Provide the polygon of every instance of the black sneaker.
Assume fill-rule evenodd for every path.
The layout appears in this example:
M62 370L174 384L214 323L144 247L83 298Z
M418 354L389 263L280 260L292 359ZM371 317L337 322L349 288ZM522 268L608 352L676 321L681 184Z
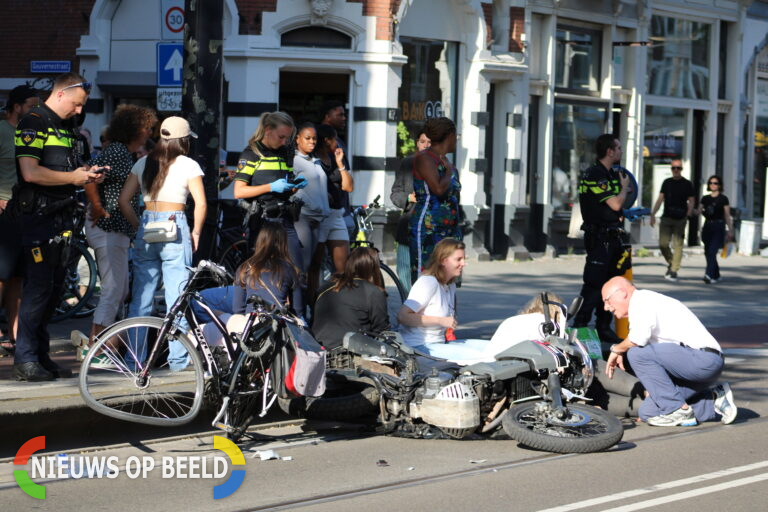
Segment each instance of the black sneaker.
M32 382L47 381L55 380L55 376L47 370L38 362L33 362L24 363L13 365L13 376L16 380Z
M670 270L666 273L664 277L665 279L673 282L677 282L678 281L678 277L677 272L675 272Z
M712 284L714 280L707 275L705 275L703 279L703 281L707 284Z

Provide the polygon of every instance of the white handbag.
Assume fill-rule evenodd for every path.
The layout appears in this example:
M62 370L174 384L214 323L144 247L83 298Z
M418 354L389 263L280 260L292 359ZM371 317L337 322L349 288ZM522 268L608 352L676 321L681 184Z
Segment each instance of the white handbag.
M167 220L165 221L156 221L147 223L144 228L143 240L147 243L170 242L177 240L177 226L175 220Z

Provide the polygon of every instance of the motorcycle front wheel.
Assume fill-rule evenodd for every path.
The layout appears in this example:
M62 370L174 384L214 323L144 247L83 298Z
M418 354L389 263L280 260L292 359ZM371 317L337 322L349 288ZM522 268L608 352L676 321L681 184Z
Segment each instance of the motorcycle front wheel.
M547 401L528 402L511 407L502 420L503 429L512 438L524 445L535 449L557 453L587 453L605 450L618 443L623 435L623 426L619 420L605 411L591 406L580 404L568 404L569 415L564 419L556 418L549 402Z

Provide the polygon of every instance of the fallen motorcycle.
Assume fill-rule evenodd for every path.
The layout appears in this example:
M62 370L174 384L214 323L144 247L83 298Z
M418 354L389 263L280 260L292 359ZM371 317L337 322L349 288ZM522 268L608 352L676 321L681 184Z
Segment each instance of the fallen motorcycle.
M585 400L583 395L595 376L588 350L573 334L566 336L564 321L558 326L544 307L543 339L520 342L497 354L494 361L465 366L419 353L405 344L397 333L386 333L376 336L348 332L341 346L329 352L326 373L328 388L324 397L313 399L282 400L281 405L286 412L311 418L347 421L367 417L376 419L380 430L389 435L422 438L444 437L458 439L474 436L491 436L501 428L510 437L531 448L558 453L584 453L605 450L618 443L624 434L621 422L604 410L575 401ZM555 305L562 313L561 319L568 319L568 308L563 304L551 301L543 294L544 305ZM579 297L570 309L577 310L581 302Z

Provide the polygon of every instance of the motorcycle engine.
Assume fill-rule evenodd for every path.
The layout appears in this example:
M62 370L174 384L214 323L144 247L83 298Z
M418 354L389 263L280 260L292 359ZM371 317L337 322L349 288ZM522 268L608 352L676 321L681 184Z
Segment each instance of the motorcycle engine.
M417 393L417 399L410 403L409 413L412 418L420 418L425 422L439 428L448 435L458 439L469 435L476 430L480 423L480 414L479 399L471 387L460 380L449 381L454 378L442 373L426 378L421 393ZM422 395L419 401L418 394Z

